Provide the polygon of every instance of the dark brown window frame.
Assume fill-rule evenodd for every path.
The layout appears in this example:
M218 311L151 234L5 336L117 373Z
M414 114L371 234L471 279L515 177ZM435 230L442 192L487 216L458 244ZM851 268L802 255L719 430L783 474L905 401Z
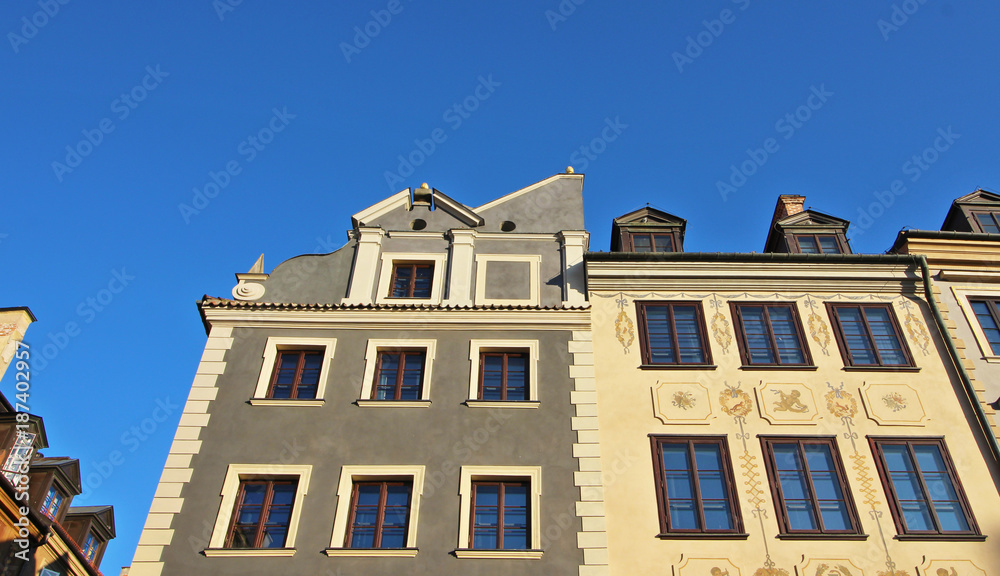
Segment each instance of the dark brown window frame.
M266 484L267 488L258 519L253 547L244 549L261 549L264 533L264 519L268 518L273 498L273 490L275 485L290 485L294 487L297 495L298 487L298 478L264 478L254 477L252 478L241 478L239 484L238 491L224 545L225 548L232 548L235 531L245 496L245 486L253 484ZM292 514L294 513L295 499L289 508L289 521L285 528L285 540L282 544L282 548L286 546L288 534L291 529Z
M409 542L409 529L413 511L413 485L411 481L393 480L373 480L369 481L357 481L353 483L345 541L344 547L350 549L354 535L354 525L356 517L358 495L360 486L380 486L380 492L375 531L375 537L373 543L373 549L382 549L381 543L384 524L387 495L387 487L392 486L405 486L410 488L410 495L407 505L406 528L406 540L404 547L412 547L413 543Z
M968 540L981 541L987 537L982 535L950 454L943 437L881 436L867 436L881 482L884 490L897 532L896 540ZM886 468L883 454L879 446L883 444L906 444L915 466L919 466L912 451L912 444L934 445L939 448L950 478L966 520L970 528L968 532L950 532L908 531L902 517L894 486ZM928 492L922 472L917 475L925 498ZM930 507L933 523L940 525L932 503Z
M994 356L999 355L997 351L993 350L993 346L986 334L986 329L979 320L974 308L974 303L981 303L985 304L990 315L997 327L1000 328L1000 299L976 296L972 296L968 298L970 307L974 316L978 322L983 335L983 340L990 352L989 356Z
M392 266L392 272L389 284L389 292L387 298L392 299L406 298L417 299L431 299L433 292L433 286L435 261L393 261ZM427 296L413 296L416 285L416 273L419 268L425 268L430 270L431 274L431 286ZM395 286L397 278L397 271L403 267L411 268L411 275L406 296L394 296Z
M978 217L980 215L988 215L993 219L995 224L1000 228L1000 211L990 210L970 210L969 212L973 225L979 233L990 233L984 231Z
M787 232L794 242L797 253L804 253L801 248L800 237L812 237L817 246L820 251L819 254L831 254L822 250L819 237L833 237L837 245L839 254L845 254L850 253L849 247L841 234L837 233L799 232Z
M470 550L529 550L532 542L532 489L530 479L514 477L491 480L471 480L469 539L468 544ZM526 503L525 507L526 529L526 543L529 547L522 549L504 549L503 540L505 523L503 515L505 506L504 501L505 487L514 485L526 487ZM475 548L476 504L477 488L484 485L499 485L497 505L497 548Z
M291 393L288 399L298 399L297 393L305 363L305 354L319 354L321 359L320 362L320 373L318 378L322 376L322 363L325 350L321 349L289 349L287 350L278 350L276 360L272 371L272 375L265 398L273 399L273 392L278 379L282 358L285 355L298 354L299 358L297 363L295 376L293 380ZM317 397L319 392L319 381L317 380L316 389L317 387Z
M420 387L417 401L422 399L425 385L424 379L426 375L427 363L427 350L424 348L393 348L391 349L378 349L376 355L376 363L370 399L382 401L415 401L413 400L401 400L400 398L405 367L405 358L409 355L419 354L423 356L424 361L421 369L420 378ZM378 384L381 372L383 354L400 354L400 362L396 377L395 390L393 398L377 399L378 389Z
M53 482L41 496L39 504L39 512L43 515L52 520L56 520L59 516L60 510L67 499L66 495ZM59 500L56 504L55 508L50 511L46 505L47 502L53 502L48 500L49 494L54 492L59 498Z
M676 368L714 368L710 343L709 342L703 305L702 301L636 301L637 315L639 322L640 348L642 368L655 368L659 369ZM673 338L675 355L678 361L672 363L658 362L653 364L650 350L646 309L650 306L668 306L671 310L671 327ZM673 309L674 305L691 306L695 308L704 358L704 362L696 363L681 363L675 323L673 319Z
M816 370L802 324L797 305L793 302L762 302L730 301L730 310L734 323L738 348L741 357L742 369L781 369ZM772 352L776 361L775 363L751 363L746 334L740 307L749 306L768 308L775 307L785 307L791 310L796 332L804 359L804 363L798 364L781 364L776 340L774 336L769 313L765 313L767 334L769 338Z
M501 401L522 402L531 399L531 379L530 350L526 349L511 349L495 350L481 349L479 361L479 381L478 386L477 399L483 400L483 391L485 367L485 358L488 356L503 356L503 361L501 371ZM511 400L507 397L508 359L511 356L519 356L524 358L525 362L525 368L524 397Z
M650 242L650 246L655 249L648 253L663 253L680 252L679 248L679 233L674 230L666 230L662 231L652 230L623 230L623 245L628 247L628 251L635 253L634 237L639 236L649 236ZM656 251L655 236L665 236L670 237L672 251Z
M684 436L649 434L653 461L654 484L656 492L660 530L659 538L709 538L746 539L749 535L744 532L742 517L728 444L728 438L724 435L696 435ZM704 525L704 514L698 481L697 471L694 461L694 444L713 444L719 446L723 465L722 473L725 478L727 497L730 507L730 517L734 528L726 530L686 529L672 529L669 525L668 496L666 492L666 480L660 446L665 443L680 444L688 444L689 463L695 476L694 487L695 499L700 522Z
M758 435L761 443L765 467L768 477L779 530L778 538L787 539L830 539L863 540L869 536L863 533L860 519L836 440L836 436L800 436L778 435ZM851 530L791 530L789 523L782 491L771 446L776 443L794 443L798 444L807 477L808 490L818 525L822 527L822 518L813 480L805 458L803 446L807 444L821 444L830 446L840 487L852 526Z
M912 355L894 310L890 303L857 303L825 302L827 312L846 370L908 371L918 371ZM900 343L901 349L907 361L907 364L883 364L878 349L875 345L866 315L862 313L867 337L871 343L879 363L870 365L862 364L855 365L851 358L850 351L847 347L840 321L835 308L882 308L888 310L892 326L896 337Z

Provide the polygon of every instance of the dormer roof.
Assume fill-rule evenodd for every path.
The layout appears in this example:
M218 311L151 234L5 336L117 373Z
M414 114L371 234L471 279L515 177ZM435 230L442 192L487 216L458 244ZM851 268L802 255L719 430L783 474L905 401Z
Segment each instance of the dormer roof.
M90 506L70 507L67 512L66 517L66 521L73 519L91 519L90 530L95 532L95 534L106 541L116 538L116 532L113 506L108 505L104 506Z
M971 193L954 200L941 227L941 231L976 232L981 232L980 228L972 221L974 211L1000 211L1000 194L979 189Z
M31 471L38 471L55 470L54 476L56 481L65 492L72 496L79 495L82 491L79 460L67 457L43 457L34 459L31 463Z
M647 206L613 219L612 230L611 251L616 252L622 251L622 229L638 231L665 231L676 232L682 245L686 228L687 220L658 209Z
M830 234L843 236L846 243L846 232L850 224L850 221L811 209L803 209L805 196L796 196L784 195L779 198L774 217L766 239L763 252L767 253L795 251L788 249L786 236L790 234Z

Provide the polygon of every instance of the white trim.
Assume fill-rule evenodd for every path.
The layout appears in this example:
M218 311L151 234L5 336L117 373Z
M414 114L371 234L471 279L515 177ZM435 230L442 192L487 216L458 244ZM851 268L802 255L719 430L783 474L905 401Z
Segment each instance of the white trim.
M316 405L317 400L321 406L323 401L329 373L337 342L337 338L279 337L268 337L265 346L262 365L251 404L256 405ZM311 399L291 399L287 400L277 399L270 399L266 397L275 366L278 351L283 350L306 349L320 349L324 350L315 401ZM301 404L308 401L310 404Z
M475 257L476 265L475 305L487 305L491 304L502 305L512 304L533 305L539 305L541 255L481 254L477 254ZM525 299L487 299L485 295L487 284L486 277L489 262L524 262L529 264L529 297Z
M408 558L417 556L418 548L386 549L361 549L339 548L328 548L323 551L327 556L334 557L403 557Z
M352 218L361 226L366 225L368 220L373 220L401 206L405 206L408 211L411 209L411 189L407 188L353 215Z
M221 492L222 499L209 545L206 550L223 549L239 490L240 476L258 475L272 477L285 476L298 478L296 493L288 528L284 550L293 549L303 506L303 500L308 491L312 469L311 465L245 464L229 464ZM226 549L233 551L216 555L239 556L261 556L259 549Z
M994 354L990 345L970 303L969 298L981 297L985 299L1000 299L1000 288L995 288L976 286L952 286L951 289L956 300L964 315L984 359L988 362L1000 362L1000 355Z
M424 240L429 239L445 239L446 236L444 232L436 231L430 231L426 232L422 231L387 231L386 236L390 238L401 238L420 239Z
M475 408L504 409L535 409L540 407L540 402L534 401L491 401L470 399L465 402L466 407Z
M543 557L543 550L489 550L467 549L457 549L453 552L458 559L530 559L537 560Z
M421 385L421 400L430 402L430 393L433 362L436 354L436 340L424 339L420 340L398 339L368 339L365 357L366 361L359 401L371 400L373 386L378 353L379 349L416 348L425 348L425 362L423 378Z
M471 366L470 373L469 392L467 405L485 405L486 401L479 399L478 395L479 383L479 360L481 349L490 348L507 351L512 350L528 350L528 402L538 402L538 374L539 344L538 340L479 340L475 339L470 341L470 349L469 358ZM536 407L538 406L523 405L524 402L508 401L506 402L490 402L506 407Z
M480 479L505 479L524 478L528 479L531 492L530 507L530 538L531 550L541 550L540 510L541 490L541 466L462 466L460 473L460 523L456 553L470 549L470 524L472 481ZM480 553L494 553L498 551L491 551L476 550Z
M292 548L268 549L236 549L214 548L208 548L203 550L206 557L289 557L294 556L296 550Z
M313 407L323 406L326 400L320 399L313 400L311 399L282 399L252 398L248 401L251 405L258 406Z
M442 300L444 277L447 255L442 253L382 253L381 258L381 266L375 301L379 304L424 304L439 305ZM433 262L434 266L432 279L431 298L390 298L389 296L393 265L397 261Z
M344 304L372 304L372 293L377 271L382 241L386 233L382 228L358 227L354 258L350 275L348 297L344 299Z
M480 206L474 208L473 211L477 213L504 203L517 197L548 184L558 179L564 178L571 179L583 179L583 174L563 174L557 174L531 185L513 192Z
M378 480L406 478L411 480L412 486L406 546L416 552L418 519L425 474L425 467L421 465L400 466L388 465L349 465L342 468L337 493L337 506L334 519L334 527L330 547L326 552L328 556L344 556L348 555L367 556L384 556L390 554L372 554L370 549L358 550L356 554L349 553L343 546L346 541L347 527L353 483L357 480ZM330 551L344 551L332 553Z
M319 329L336 328L340 329L397 330L413 332L415 326L431 329L516 330L567 331L590 330L590 312L589 308L567 310L557 309L542 310L538 309L506 310L480 309L416 309L358 310L342 309L320 310L282 310L202 309L211 326L233 326L274 329Z
M360 407L393 408L426 408L431 406L431 400L385 400L359 399L355 403Z

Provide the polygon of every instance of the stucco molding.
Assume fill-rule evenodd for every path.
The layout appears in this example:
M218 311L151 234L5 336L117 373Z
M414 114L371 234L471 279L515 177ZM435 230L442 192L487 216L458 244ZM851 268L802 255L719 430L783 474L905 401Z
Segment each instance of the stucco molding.
M542 466L462 466L460 472L460 480L459 493L461 500L458 539L456 554L460 551L469 550L471 530L470 522L471 514L472 484L474 480L489 480L523 478L528 480L531 492L529 509L530 513L529 525L531 532L530 536L531 550L541 550L541 528L540 530L542 483ZM481 553L487 551L477 550Z
M267 393L276 365L278 351L302 349L323 350L324 352L315 400L310 405L323 400L329 376L330 367L333 359L337 342L337 338L283 337L268 337L264 348L262 364L255 390L252 397L251 404L258 405L304 405L294 403L296 399L283 400L279 399L267 399ZM262 403L261 400L270 400Z
M538 340L488 340L472 339L470 343L470 349L469 358L471 366L470 370L469 391L468 400L476 404L487 402L478 398L480 363L480 355L482 351L509 351L526 350L528 354L528 400L532 402L538 402L538 387L539 383L538 374L539 344ZM516 402L493 402L505 406L516 404Z
M476 272L475 305L526 305L539 306L541 255L490 254L475 254ZM488 268L490 262L502 262L527 263L529 270L529 296L525 299L492 299L486 297Z
M421 400L429 402L431 398L432 371L436 352L436 340L430 339L369 339L366 346L365 365L359 399L359 406L361 401L372 400L372 392L374 384L376 365L379 351L390 349L408 349L421 348L425 350L425 361L423 379L421 386Z
M368 550L361 550L356 554L351 554L345 546L347 534L351 497L355 481L376 480L409 480L412 484L410 509L406 545L416 553L417 533L421 500L425 476L425 465L347 465L342 467L337 492L337 501L334 519L334 527L329 549L325 551L328 556L372 556Z
M386 252L381 255L380 269L376 292L375 302L379 304L425 304L436 305L441 304L444 290L444 280L447 255L443 253L418 253ZM390 295L393 266L395 262L414 262L412 261L430 262L434 265L430 298L391 298Z

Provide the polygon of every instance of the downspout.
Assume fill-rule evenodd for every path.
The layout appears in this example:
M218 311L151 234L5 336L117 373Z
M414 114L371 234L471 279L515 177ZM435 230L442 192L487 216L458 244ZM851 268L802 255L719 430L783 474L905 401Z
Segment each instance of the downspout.
M925 255L919 255L919 262L922 273L926 297L936 321L940 332L945 342L957 371L964 385L980 425L985 435L995 461L1000 465L1000 446L994 434L970 377L962 363L962 359L943 318L934 297L931 286L931 276Z

